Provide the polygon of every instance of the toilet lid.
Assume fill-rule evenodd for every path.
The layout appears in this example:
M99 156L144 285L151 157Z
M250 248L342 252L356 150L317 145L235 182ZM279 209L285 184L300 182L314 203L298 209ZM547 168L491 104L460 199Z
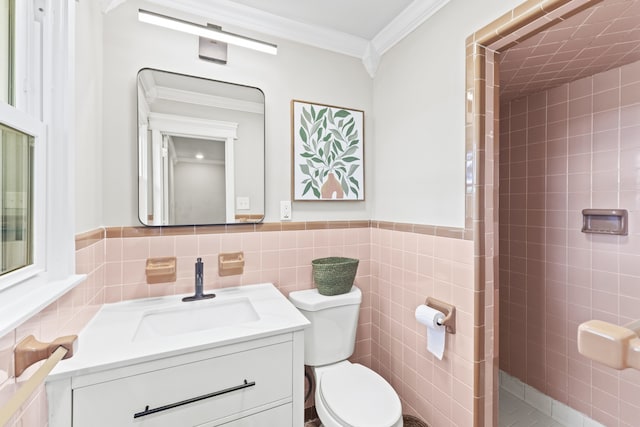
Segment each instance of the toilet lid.
M360 364L351 364L345 366L329 370L321 376L319 391L326 408L335 418L345 425L355 427L389 427L395 424L401 416L401 404L396 392L380 375Z

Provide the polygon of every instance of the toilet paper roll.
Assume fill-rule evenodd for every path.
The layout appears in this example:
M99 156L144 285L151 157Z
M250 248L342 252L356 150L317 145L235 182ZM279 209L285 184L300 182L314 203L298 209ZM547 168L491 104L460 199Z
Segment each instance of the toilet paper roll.
M440 360L442 360L445 345L446 333L445 326L437 323L443 321L445 317L443 313L431 307L424 305L419 305L416 309L415 314L416 320L420 323L425 325L427 329L427 350L437 357Z

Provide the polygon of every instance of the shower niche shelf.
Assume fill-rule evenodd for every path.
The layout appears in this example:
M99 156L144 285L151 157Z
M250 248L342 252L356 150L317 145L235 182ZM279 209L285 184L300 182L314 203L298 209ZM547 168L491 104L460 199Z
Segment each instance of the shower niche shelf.
M601 234L618 235L628 235L628 214L626 209L582 209L583 219L582 232L587 233Z

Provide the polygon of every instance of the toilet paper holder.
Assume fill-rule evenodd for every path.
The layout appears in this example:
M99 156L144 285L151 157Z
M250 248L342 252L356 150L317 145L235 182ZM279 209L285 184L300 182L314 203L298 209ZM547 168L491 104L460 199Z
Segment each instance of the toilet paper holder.
M427 297L425 303L428 306L441 312L446 316L442 321L440 325L444 325L446 332L453 334L457 333L456 332L455 322L456 316L456 308L452 305L439 300L432 297Z

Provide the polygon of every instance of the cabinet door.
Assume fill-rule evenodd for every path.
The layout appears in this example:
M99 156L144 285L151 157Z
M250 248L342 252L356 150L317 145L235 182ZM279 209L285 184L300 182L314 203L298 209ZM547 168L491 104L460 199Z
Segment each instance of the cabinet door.
M262 410L290 402L292 395L292 342L287 342L182 365L75 389L73 393L73 427L151 426L184 427L198 425L258 407Z

